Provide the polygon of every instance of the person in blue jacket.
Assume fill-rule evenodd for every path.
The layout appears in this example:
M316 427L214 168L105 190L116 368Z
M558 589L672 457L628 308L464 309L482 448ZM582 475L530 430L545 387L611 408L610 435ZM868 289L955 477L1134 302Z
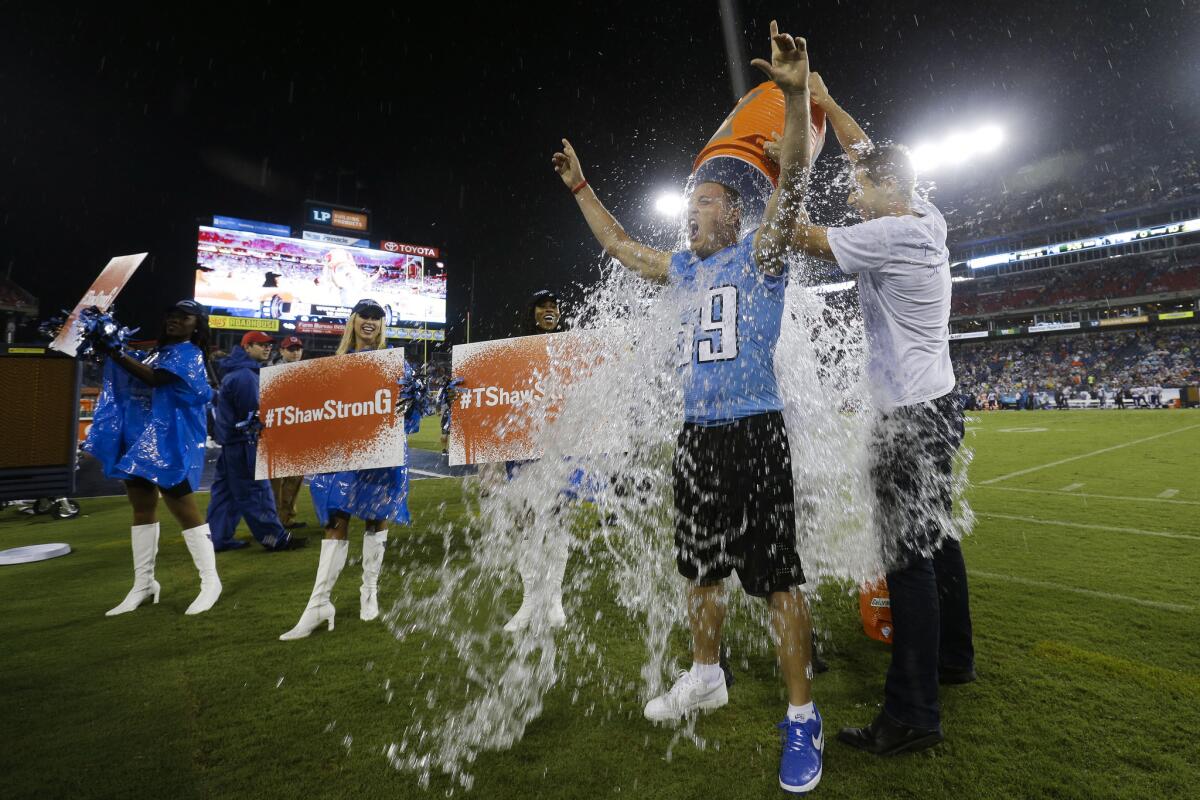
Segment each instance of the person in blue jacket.
M133 514L131 536L135 578L133 587L120 604L107 612L107 617L134 611L149 597L157 604L161 591L154 572L159 536L157 509L159 495L178 524L201 579L201 591L184 613L191 615L210 610L222 592L209 529L197 507L192 493L199 487L204 462L207 409L212 397L211 375L207 359L209 330L205 308L192 300L183 300L168 309L157 347L147 353L110 350L105 366L103 386L83 448L99 460L107 477L123 480Z
M315 582L309 601L295 627L278 637L285 641L306 638L322 624L334 629L335 610L330 600L331 591L347 559L349 522L352 516L365 521L362 558L363 576L360 592L360 620L369 621L378 618L378 582L381 571L389 521L404 525L411 523L407 502L409 480L406 467L386 467L315 475L309 482L315 510L325 530ZM386 348L384 308L375 300L363 299L354 306L335 356ZM420 409L411 406L405 417L406 432L412 433L419 429ZM412 379L412 371L406 362L402 382L407 385Z
M254 480L257 449L256 432L248 425L244 425L259 409L259 371L270 355L273 342L269 336L259 331L250 331L243 336L241 343L221 364L223 372L214 415L213 437L223 448L218 458L207 516L215 551L241 548L247 543L233 538L239 522L244 517L253 537L267 550L288 550L303 547L307 539L293 536L280 522L269 480Z

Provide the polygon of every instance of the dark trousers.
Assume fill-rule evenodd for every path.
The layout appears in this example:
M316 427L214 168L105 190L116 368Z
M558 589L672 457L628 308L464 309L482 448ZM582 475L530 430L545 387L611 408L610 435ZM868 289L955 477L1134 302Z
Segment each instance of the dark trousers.
M961 547L951 534L953 460L963 437L962 414L955 397L948 395L936 400L896 409L881 417L873 434L871 476L877 503L876 520L886 562L894 632L892 658L885 686L885 712L898 723L927 730L939 728L938 668L970 670L974 664L967 578Z
M939 727L938 673L940 669L967 670L975 666L966 569L959 541L947 539L932 557L916 558L903 567L886 574L894 629L891 661L885 685L885 712L896 721L912 727L931 730Z
M289 534L283 527L277 514L275 501L268 480L255 481L254 476L256 444L247 442L237 442L224 445L218 458L207 518L215 550L228 549L241 518L245 519L254 538L267 549L276 549L289 542Z

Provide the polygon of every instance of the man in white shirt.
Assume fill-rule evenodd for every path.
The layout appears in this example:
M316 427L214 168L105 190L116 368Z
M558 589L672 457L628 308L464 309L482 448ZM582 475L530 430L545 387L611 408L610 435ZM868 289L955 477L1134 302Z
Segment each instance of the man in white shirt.
M797 224L793 244L808 256L836 262L843 272L857 277L869 352L868 375L878 415L871 444L871 477L877 500L876 524L885 555L894 631L892 661L888 672L883 711L867 727L842 729L838 740L867 752L889 755L928 748L942 741L937 684L965 683L976 679L966 574L961 548L951 533L951 468L964 431L949 352L948 324L951 292L945 220L936 207L914 193L915 172L906 150L895 146L875 146L852 118L831 99L819 75L812 74L810 86L813 102L821 106L854 168L854 189L849 200L865 222L842 228L824 228L802 221Z

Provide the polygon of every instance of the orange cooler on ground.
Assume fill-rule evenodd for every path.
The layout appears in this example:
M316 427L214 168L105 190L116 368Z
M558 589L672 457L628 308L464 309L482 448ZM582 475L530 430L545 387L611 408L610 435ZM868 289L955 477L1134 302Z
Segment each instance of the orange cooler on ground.
M890 644L894 633L890 608L890 597L885 580L881 579L877 582L864 585L860 590L860 612L866 636Z

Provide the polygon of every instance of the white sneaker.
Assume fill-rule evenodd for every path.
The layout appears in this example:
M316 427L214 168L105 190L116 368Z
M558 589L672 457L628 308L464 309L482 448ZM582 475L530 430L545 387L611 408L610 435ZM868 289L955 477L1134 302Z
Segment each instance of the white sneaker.
M723 678L714 685L710 686L687 670L681 670L677 680L670 690L648 702L644 710L644 716L651 721L677 721L696 710L712 710L728 704L728 692Z

